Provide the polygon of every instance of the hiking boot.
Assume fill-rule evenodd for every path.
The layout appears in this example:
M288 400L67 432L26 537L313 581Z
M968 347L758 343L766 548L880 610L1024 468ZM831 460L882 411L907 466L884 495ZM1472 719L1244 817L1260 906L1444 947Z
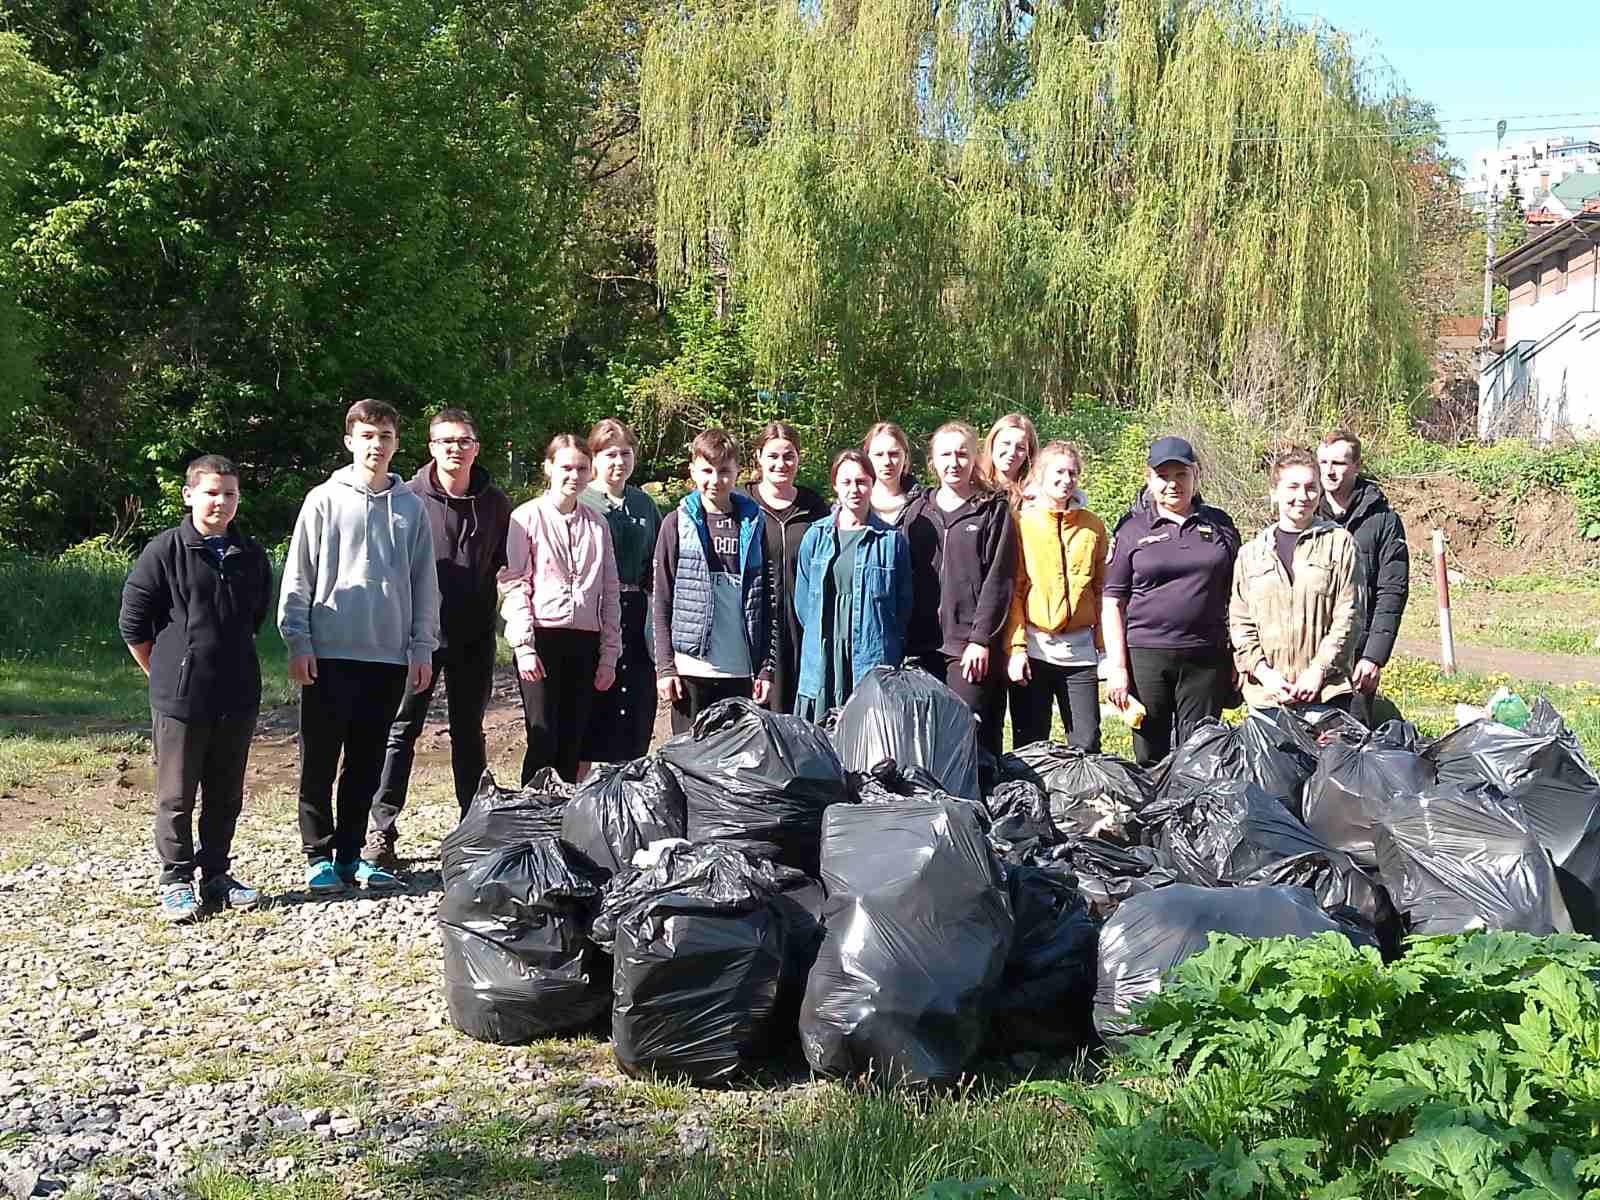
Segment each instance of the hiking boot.
M310 862L307 872L307 889L314 894L323 894L336 893L344 890L348 883L329 859Z
M206 903L237 910L248 910L256 908L262 899L259 891L241 883L230 875L225 874L203 880L200 889L202 898Z
M200 916L201 908L191 881L183 880L161 885L159 896L159 914L165 921L176 924L191 922Z
M402 865L394 844L386 841L378 841L367 845L362 852L362 859L376 867L391 874L398 871Z
M354 881L357 885L373 892L387 892L401 890L405 885L396 875L364 859L355 864Z

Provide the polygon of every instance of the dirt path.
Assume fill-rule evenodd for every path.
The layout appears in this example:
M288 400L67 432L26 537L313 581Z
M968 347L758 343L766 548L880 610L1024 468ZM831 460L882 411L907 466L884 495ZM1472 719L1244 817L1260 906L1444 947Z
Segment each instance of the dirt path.
M1515 678L1566 686L1583 683L1600 682L1600 658L1558 654L1456 643L1455 653L1458 669L1477 674L1506 674ZM1434 663L1440 662L1438 639L1422 636L1401 636L1396 643L1396 653Z

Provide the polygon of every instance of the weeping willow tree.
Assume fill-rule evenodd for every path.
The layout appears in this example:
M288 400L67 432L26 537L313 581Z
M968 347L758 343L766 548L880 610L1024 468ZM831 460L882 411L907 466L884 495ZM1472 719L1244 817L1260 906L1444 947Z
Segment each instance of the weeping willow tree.
M642 148L655 183L658 271L668 292L712 279L738 309L764 371L816 355L835 359L847 385L933 391L953 374L991 395L1048 402L1085 389L1124 400L1196 395L1200 383L1242 388L1267 349L1297 386L1325 407L1408 396L1419 380L1415 320L1404 291L1416 219L1403 149L1361 64L1338 34L1289 24L1251 1L1045 0L1016 9L1010 0L793 0L741 10L687 9L657 25L648 39L641 80Z

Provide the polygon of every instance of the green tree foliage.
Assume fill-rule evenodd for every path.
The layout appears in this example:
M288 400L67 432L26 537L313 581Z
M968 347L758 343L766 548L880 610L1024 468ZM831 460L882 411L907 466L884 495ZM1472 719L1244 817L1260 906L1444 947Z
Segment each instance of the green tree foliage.
M26 42L16 34L0 32L0 247L10 243L23 226L18 200L43 149L39 121L57 79L29 57ZM0 415L37 395L35 356L39 331L33 315L17 302L18 280L8 257L0 253Z
M1341 36L1288 24L1247 0L1192 5L1171 0L1054 3L1017 10L996 0L930 6L917 0L822 0L822 4L690 9L651 30L640 84L643 149L654 178L660 279L673 290L710 277L726 283L766 376L804 357L835 358L846 390L871 398L949 393L955 379L976 395L1059 402L1076 390L1132 400L1253 387L1264 356L1275 363L1273 384L1335 409L1354 397L1408 398L1419 387L1423 367L1405 284L1417 230L1407 162L1416 142L1415 122L1363 88L1361 66Z

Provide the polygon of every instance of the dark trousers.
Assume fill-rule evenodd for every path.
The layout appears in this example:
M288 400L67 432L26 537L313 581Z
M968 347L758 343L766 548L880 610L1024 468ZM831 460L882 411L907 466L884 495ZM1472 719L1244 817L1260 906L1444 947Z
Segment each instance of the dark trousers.
M539 769L553 765L562 779L575 783L594 697L594 681L599 659L600 639L599 632L557 628L538 628L535 646L545 677L533 683L519 678L527 740L520 779L525 786Z
M381 778L372 806L368 845L393 849L397 839L396 821L405 805L417 741L423 729L435 689L441 678L445 679L453 780L460 813L466 814L488 760L483 723L491 693L496 646L494 632L461 646L451 645L434 653L432 680L421 693L406 692L389 727Z
M246 764L258 713L251 711L209 719L187 720L152 711L152 730L157 763L155 841L162 867L161 884L192 881L197 868L203 880L225 875L229 870L231 844L242 805ZM199 847L195 845L194 831L197 794L199 798Z
M318 658L316 679L301 691L300 728L299 824L304 852L310 861L329 859L345 864L356 863L365 837L370 809L381 778L388 731L406 688L407 667L393 664Z
M961 657L947 655L937 651L920 655L916 660L917 665L945 683L973 712L978 722L978 744L997 758L1002 754L1007 690L1005 683L1005 656L998 648L991 648L988 670L983 680L976 683L968 682L961 673Z
M671 726L674 734L690 731L697 715L721 700L734 697L751 698L753 694L753 679L748 677L718 678L679 676L682 692L681 698L672 702Z
M1030 682L1024 687L1012 686L1013 742L1017 747L1050 738L1053 710L1059 711L1071 747L1091 753L1099 753L1101 749L1098 672L1095 666L1065 667L1030 658Z
M1180 743L1203 718L1220 716L1223 692L1231 677L1231 663L1226 652L1211 648L1188 650L1129 647L1131 692L1148 710L1140 729L1132 731L1134 756L1139 765L1151 766L1169 755L1175 740Z
M624 591L620 597L622 645L614 687L594 696L583 757L590 762L624 762L644 756L649 751L657 709L656 672L645 637L648 603L645 593Z

